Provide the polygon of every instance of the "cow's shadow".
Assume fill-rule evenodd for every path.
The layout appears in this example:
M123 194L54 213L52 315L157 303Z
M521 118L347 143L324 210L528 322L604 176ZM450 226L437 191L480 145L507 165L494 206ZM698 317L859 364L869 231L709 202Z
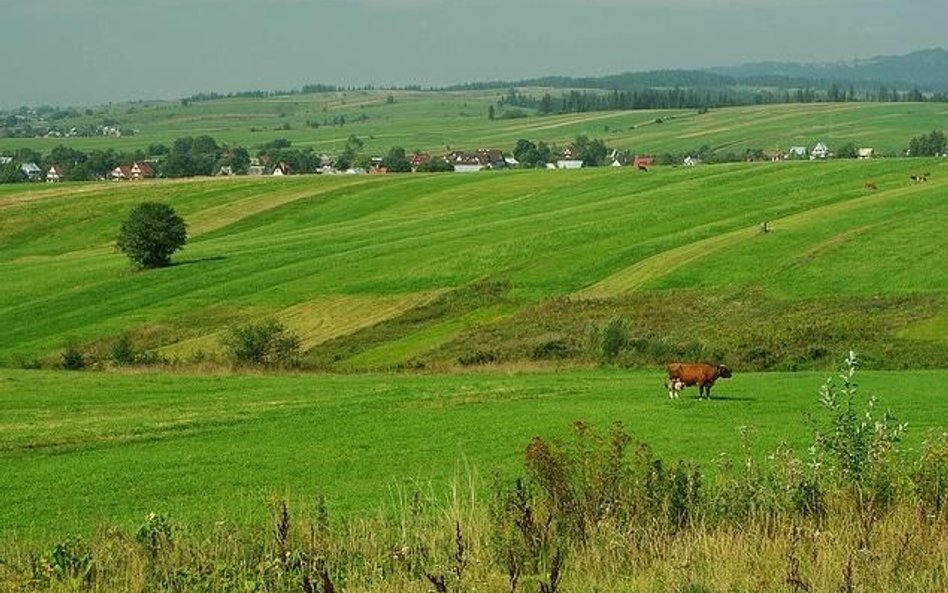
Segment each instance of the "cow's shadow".
M697 399L708 399L712 401L746 401L750 402L757 401L757 398L753 397L733 396L724 395L718 396L719 395L714 395L709 398L694 398Z

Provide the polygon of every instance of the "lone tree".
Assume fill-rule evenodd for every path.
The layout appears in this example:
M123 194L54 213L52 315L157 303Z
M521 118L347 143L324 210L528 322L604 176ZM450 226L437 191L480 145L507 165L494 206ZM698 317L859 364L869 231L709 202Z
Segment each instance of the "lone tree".
M116 244L119 250L125 253L135 265L141 268L159 268L169 265L171 254L183 247L187 239L186 225L183 219L167 204L156 202L145 202L133 209L122 225Z

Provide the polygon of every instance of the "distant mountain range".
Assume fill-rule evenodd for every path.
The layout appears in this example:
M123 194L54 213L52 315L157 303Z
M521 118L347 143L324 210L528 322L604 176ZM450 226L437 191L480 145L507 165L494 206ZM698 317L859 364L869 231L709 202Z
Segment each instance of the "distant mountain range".
M533 86L564 88L577 88L631 90L652 87L680 87L710 89L743 86L790 88L810 87L824 89L833 85L863 89L886 87L905 91L916 89L926 92L948 92L948 49L932 48L897 56L882 56L866 59L825 63L760 62L698 70L663 70L592 77L549 76L517 81L497 81L456 85L450 89L482 89Z
M921 90L934 91L948 90L948 50L941 48L932 48L897 56L880 56L868 59L822 63L766 62L749 63L737 66L710 68L707 72L741 80L802 81L836 82L870 84L887 84L894 87L916 87Z

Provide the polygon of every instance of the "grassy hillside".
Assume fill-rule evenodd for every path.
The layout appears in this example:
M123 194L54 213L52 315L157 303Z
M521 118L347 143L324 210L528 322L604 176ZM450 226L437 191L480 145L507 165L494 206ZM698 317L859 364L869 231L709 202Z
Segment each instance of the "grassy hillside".
M210 524L217 519L261 521L270 495L284 496L308 509L317 494L326 496L332 516L390 505L414 492L441 497L449 483L474 478L478 491L490 484L494 473L508 477L521 471L524 447L534 435L565 435L573 421L585 420L602 429L619 419L631 435L648 443L660 458L695 460L711 471L722 455L735 460L742 455L742 426L748 431L756 455L767 455L783 441L801 453L812 439L806 415L818 413L817 392L825 377L824 373L740 374L717 385L711 402L686 397L671 403L662 389L660 372L593 371L568 373L401 376L313 376L120 374L1 370L0 396L4 409L0 424L0 521L6 537L16 534L29 540L89 532L101 525L135 526L150 511L164 512L183 524ZM943 393L945 371L903 373L865 372L858 377L862 393L878 395L910 428L901 447L916 450L931 429L942 425L948 409Z
M0 361L52 360L69 341L100 351L120 334L132 333L139 345L182 359L216 355L221 331L231 322L276 315L303 338L310 364L340 370L413 367L445 368L466 357L505 362L531 361L544 344L580 365L597 360L586 342L590 328L618 315L629 321L633 343L624 354L626 364L648 366L675 356L723 358L742 369L823 368L847 348L859 348L876 368L942 367L948 364L946 274L937 261L948 245L939 228L948 215L943 197L948 181L942 161L878 161L866 162L787 163L686 168L518 172L462 176L314 177L2 188L0 192L0 272L6 287L0 295ZM170 202L188 222L192 240L170 269L136 273L112 246L119 224L134 204L145 199ZM913 184L907 178L922 167L932 173L929 183ZM774 232L759 233L765 219ZM879 190L863 188L869 178Z
M134 136L69 138L0 138L0 152L27 146L44 153L60 143L82 150L113 148L122 151L145 149L154 142L169 145L178 137L208 134L225 143L254 147L281 137L291 140L296 147L313 147L318 151L336 155L343 149L346 138L354 134L364 141L366 153L383 155L392 145L442 154L452 149L498 148L510 151L519 138L565 144L581 134L604 139L611 147L645 153L685 152L707 145L716 150L772 149L826 142L835 147L850 142L895 154L905 149L911 138L931 131L948 111L948 105L935 103L849 103L763 106L720 109L699 115L695 110L601 112L487 120L488 107L506 92L492 91L445 92L381 91L348 92L261 98L230 98L182 105L176 102L125 104L99 108L91 114L54 122L68 130L70 126L101 125L105 120L135 132ZM521 89L525 94L562 93L556 89ZM345 125L331 124L344 117Z

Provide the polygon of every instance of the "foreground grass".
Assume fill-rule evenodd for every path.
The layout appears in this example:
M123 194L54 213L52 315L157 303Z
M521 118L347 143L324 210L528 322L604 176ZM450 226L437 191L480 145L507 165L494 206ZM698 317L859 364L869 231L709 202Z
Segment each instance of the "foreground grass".
M740 374L715 386L713 401L667 400L660 371L631 373L605 370L534 374L310 376L229 375L225 376L0 371L0 521L7 534L42 540L63 533L86 533L102 524L133 525L150 511L165 512L183 522L209 523L218 518L259 521L266 500L274 494L301 501L324 495L332 512L350 515L390 503L399 491L434 488L439 491L458 476L512 475L521 463L523 447L534 435L556 435L577 419L603 426L620 419L634 437L648 442L661 458L693 460L712 467L720 455L732 457L743 451L742 426L762 456L783 442L800 451L812 440L804 417L815 409L816 391L825 374ZM910 450L919 447L929 429L943 426L948 410L943 397L945 372L866 372L860 381L865 392L879 394L911 428L903 445Z
M68 539L46 549L20 544L2 546L5 562L0 565L0 591L276 591L422 592L429 591L576 591L682 593L845 591L928 593L948 588L948 526L944 517L925 519L909 504L897 506L876 520L867 546L853 507L839 500L829 520L818 522L788 514L777 518L758 517L726 524L696 522L686 528L670 529L657 526L630 529L609 521L596 526L585 544L563 542L534 558L517 556L497 538L503 528L483 507L460 495L445 505L432 506L424 500L402 507L392 519L377 516L345 522L292 506L282 522L279 501L273 501L271 520L246 529L222 520L214 527L192 528L168 521L166 530L150 531L148 520L138 532L104 529L86 540Z
M103 521L94 535L59 537L44 545L42 538L8 536L0 540L0 591L431 591L541 591L573 590L673 592L792 591L941 591L948 583L948 432L932 433L920 449L909 448L894 456L892 447L902 429L845 381L825 384L821 398L828 405L816 414L811 452L800 455L784 445L761 459L759 447L747 443L739 456L721 459L712 473L689 461L665 462L645 443L632 439L619 421L607 432L578 421L569 437L532 437L522 456L522 469L492 479L485 499L481 480L471 471L441 486L399 489L387 511L340 518L330 511L322 494L300 497L295 505L280 494L258 503L264 514L248 519L221 510L214 521L183 521L167 513L148 513L134 528Z

